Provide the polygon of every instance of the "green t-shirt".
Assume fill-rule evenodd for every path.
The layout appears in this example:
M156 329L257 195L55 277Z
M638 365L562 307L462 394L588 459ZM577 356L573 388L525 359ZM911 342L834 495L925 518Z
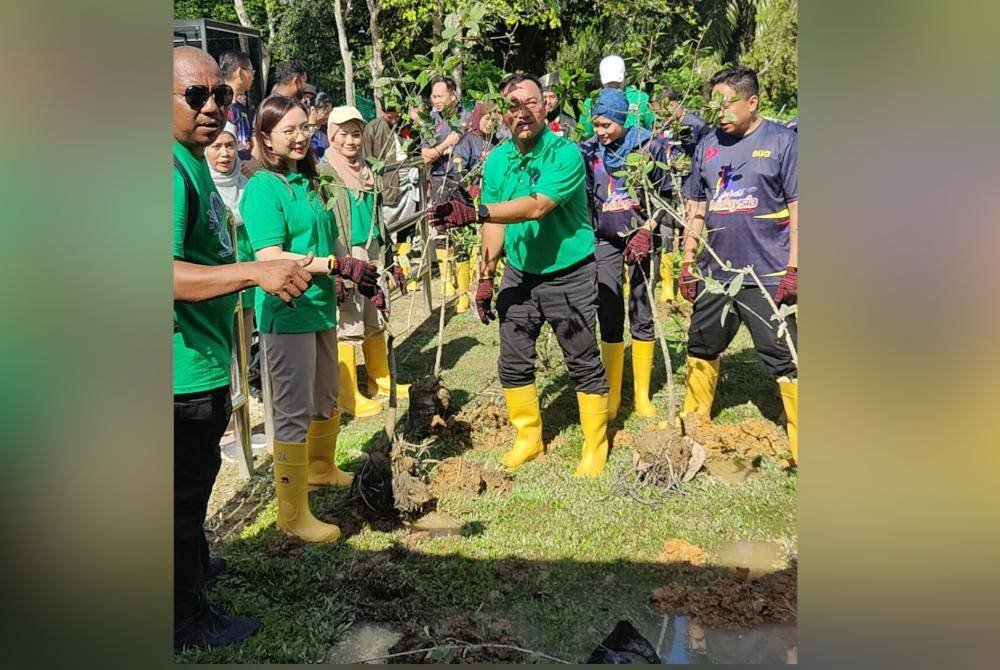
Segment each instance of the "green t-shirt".
M173 390L175 394L193 393L229 386L236 293L198 302L174 302L173 366L174 370ZM195 222L187 222L188 203L184 180L175 166L174 172L174 258L196 264L214 266L236 262L237 258L228 225L228 209L214 186L205 158L198 158L175 139L172 152L186 171L198 195L198 216ZM190 225L190 229L185 242L185 232Z
M326 209L306 177L298 173L279 175L261 168L248 181L239 206L254 251L273 246L280 246L282 250L303 255L312 252L316 257L324 258L334 253L336 230L331 213ZM301 296L294 299L295 309L285 305L280 298L261 290L256 291L255 308L259 331L265 333L303 333L323 331L336 326L336 302L333 277L313 274L313 283Z
M374 215L374 193L364 191L356 193L352 189L347 189L349 196L351 224L351 246L366 246L371 240L379 238L379 232L373 221Z
M595 253L595 240L588 207L585 182L585 170L581 154L576 144L555 134L546 127L531 151L522 155L510 139L488 154L483 168L482 202L487 204L501 202L540 193L558 204L541 219L506 225L504 248L507 256L507 262L520 271L535 274L550 274L570 266Z
M629 128L639 123L645 129L652 130L655 120L655 114L651 108L648 94L632 86L626 86L624 92L629 106L624 127ZM586 139L594 135L591 111L593 103L593 98L587 98L583 104L583 111L579 120L581 139Z

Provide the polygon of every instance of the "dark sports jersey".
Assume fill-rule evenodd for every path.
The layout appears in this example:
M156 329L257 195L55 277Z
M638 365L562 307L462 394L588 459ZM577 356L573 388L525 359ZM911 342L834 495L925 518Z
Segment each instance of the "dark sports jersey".
M253 132L252 123L247 106L238 100L234 100L228 109L227 116L229 122L233 123L236 128L237 136L236 138L238 153L242 161L251 159L251 139Z
M683 184L684 197L697 201L707 201L707 240L719 256L737 268L752 265L764 284L777 284L787 265L789 252L789 220L788 203L797 201L797 136L795 132L765 119L757 129L741 138L730 137L718 129L709 134L698 145L693 156L691 177ZM726 282L733 274L722 269L708 253L701 253L698 266L703 274Z
M698 116L686 110L680 122L681 126L689 130L682 133L680 138L681 146L685 153L690 157L693 153L698 144L705 135L710 133L711 129L705 120Z

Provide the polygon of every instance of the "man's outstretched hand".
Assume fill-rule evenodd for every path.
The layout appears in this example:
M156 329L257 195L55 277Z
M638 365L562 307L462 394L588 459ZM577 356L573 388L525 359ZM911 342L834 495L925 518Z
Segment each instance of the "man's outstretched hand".
M461 200L453 200L428 207L428 224L440 229L450 229L463 227L478 220L477 213L475 209Z
M304 258L296 260L286 259L279 259L267 261L258 261L257 283L265 292L277 296L286 303L291 303L293 298L301 296L307 289L312 281L312 275L305 269L313 260L313 254L309 253Z

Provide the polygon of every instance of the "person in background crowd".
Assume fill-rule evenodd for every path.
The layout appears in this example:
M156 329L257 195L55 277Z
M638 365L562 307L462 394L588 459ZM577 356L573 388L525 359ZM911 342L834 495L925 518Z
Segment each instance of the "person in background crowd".
M213 143L205 149L205 155L211 176L217 190L228 209L236 229L237 241L237 256L239 262L251 262L255 259L239 208L239 203L248 180L241 172L241 163L237 148L237 128L231 123L227 123L223 131ZM243 312L243 341L249 353L254 322L253 314L255 290L250 288L240 292Z
M649 96L644 92L631 85L625 85L626 68L624 61L620 56L613 55L604 58L600 63L599 68L600 79L602 87L619 89L623 91L629 104L629 109L625 127L629 128L635 125L639 125L648 130L652 130L655 120L655 115L651 110ZM593 98L587 98L583 105L583 111L579 120L582 139L587 139L593 135L591 107L593 103Z
M595 233L598 280L598 320L600 327L602 356L609 382L608 420L616 418L620 404L624 361L624 332L625 310L623 297L627 297L632 340L632 361L635 410L640 416L652 417L657 414L650 398L650 382L656 347L651 296L645 280L648 276L654 286L657 275L646 259L657 245L657 222L647 216L642 191L630 196L625 178L613 175L625 168L625 159L630 153L647 150L652 160L665 163L668 151L667 141L662 138L652 139L649 131L637 125L625 129L628 103L622 90L607 87L600 92L592 111L595 136L581 145L587 176L587 191ZM669 199L672 188L669 173L655 166L649 175L659 194ZM628 296L623 296L623 260L631 267Z
M350 105L333 108L329 116L330 149L319 167L320 173L332 180L324 188L325 199L333 202L333 212L338 234L337 253L365 262L381 259L382 247L388 240L384 226L380 226L375 213L374 175L362 156L364 120L359 111ZM361 393L357 378L355 344L361 344L365 357L369 395L389 397L390 377L384 328L380 320L379 310L385 310L385 295L380 292L381 304L358 292L350 285L337 286L341 318L338 340L340 368L339 405L341 410L360 418L375 415L383 410L382 403ZM407 397L409 385L397 384L397 397ZM403 287L402 276L396 265L395 279Z
M247 103L246 96L253 83L255 73L250 56L241 51L231 50L223 53L219 59L219 64L226 82L234 91L234 100L228 109L228 121L233 124L236 130L236 139L240 161L247 161L251 160L252 124L252 115Z
M705 252L698 257L699 236L706 237L718 256L736 269L751 265L777 305L797 303L798 234L797 135L793 130L763 119L758 113L759 87L756 72L742 66L719 70L709 81L714 93L723 97L721 127L701 140L694 154L690 178L684 185L689 227L684 244L680 290L695 305L689 329L686 388L683 415L697 413L709 418L719 375L719 357L735 336L741 324L748 328L759 356L778 383L785 410L792 457L797 461L797 366L783 337L778 337L776 324L766 319L773 311L757 285L748 281L735 295L709 294L697 297L704 284L691 273L691 266L697 262L701 276L728 283L734 276ZM796 315L787 316L787 330L794 344L797 339Z
M561 111L560 106L561 102L554 88L560 83L558 73L548 73L540 79L543 86L543 100L545 105L546 119L550 129L558 136L571 137L576 125L576 120Z
M333 108L332 98L326 93L321 91L317 93L313 104L308 108L309 122L314 128L311 144L317 160L321 160L329 146L329 139L327 133L327 125L330 113Z
M317 191L317 175L310 143L312 131L304 105L291 98L274 95L263 102L255 119L255 140L262 153L262 166L247 184L240 206L255 254L261 259L299 259L313 276L313 283L292 306L258 292L255 309L271 375L274 431L274 471L277 501L277 527L308 542L333 542L341 536L338 526L315 519L309 508L308 486L350 487L353 475L340 470L335 461L340 418L337 406L338 372L337 343L337 306L333 276L354 282L363 294L375 296L378 292L375 266L334 252L337 228Z
M671 114L669 120L670 124L678 123L681 128L681 134L677 137L670 137L674 142L678 142L682 150L689 158L693 155L695 148L702 138L711 132L711 128L704 119L684 108L679 93L671 87L666 86L662 94L667 103L667 107Z
M233 89L225 84L220 68L206 52L184 45L173 50L173 285L174 525L174 647L177 651L189 646L217 646L237 643L258 631L261 622L250 618L217 614L206 599L205 584L225 571L225 560L211 558L203 529L209 497L221 464L219 441L231 417L230 372L233 338L233 317L237 292L258 284L265 293L287 300L298 298L311 280L302 263L286 259L267 262L237 263L235 249L226 223L227 209L213 183L203 152L214 143L224 126L227 106L232 103Z
M279 63L275 68L275 84L271 91L270 96L286 96L300 101L305 94L308 78L307 70L303 61L296 59Z
M476 292L477 311L484 324L497 317L491 306L494 290L494 274L501 249L508 257L496 304L500 325L499 375L512 424L518 429L514 445L501 461L513 469L543 453L541 414L535 381L536 343L544 323L551 325L576 388L585 445L575 475L594 477L605 469L607 454L608 384L595 334L597 279L594 235L587 202L585 167L577 144L555 135L546 125L541 83L535 75L517 74L506 78L498 87L508 106L503 118L514 139L499 146L484 161L482 203L477 210L460 198L429 208L428 219L432 225L455 229L475 222L484 223L479 285Z
M429 202L433 203L446 202L458 196L471 203L466 191L462 187L459 173L452 161L452 151L459 141L469 119L468 115L460 110L456 82L450 78L437 76L431 80L429 101L431 108L430 116L435 123L433 143L427 140L422 141L421 154L425 163L430 165L429 182L430 191ZM456 293L453 271L453 260L444 239L435 239L432 243L439 264L443 295L448 298ZM457 131L451 125L457 121L460 127Z
M399 113L399 104L397 100L387 98L382 101L383 113L367 124L364 130L362 152L364 156L376 159L386 164L399 163L409 158L407 148L413 144L411 140L404 137L405 125ZM388 228L415 215L420 202L419 185L419 168L414 166L407 169L387 171L383 176L381 198L384 222ZM396 243L396 262L405 276L410 274L409 256L411 244L408 238L414 231L410 227ZM418 284L411 279L401 290L415 290Z
M301 101L308 111L315 103L316 99L319 90L313 84L306 83L301 96Z

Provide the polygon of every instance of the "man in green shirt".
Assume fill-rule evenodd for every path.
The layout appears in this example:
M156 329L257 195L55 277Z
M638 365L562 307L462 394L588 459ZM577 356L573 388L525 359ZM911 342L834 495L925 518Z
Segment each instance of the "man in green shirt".
M173 54L173 145L174 167L173 261L174 331L174 649L203 645L215 646L235 643L255 633L261 624L252 618L219 615L206 603L204 583L224 570L224 561L210 558L203 528L209 496L221 463L219 443L231 415L229 383L235 309L238 291L255 285L287 301L303 294L311 279L302 262L283 260L268 262L238 263L227 219L228 211L211 178L203 152L222 132L234 90L224 83L220 68L208 54L192 47L177 47Z
M655 122L655 114L651 109L649 96L644 92L630 85L625 85L625 63L620 56L613 55L605 58L601 62L599 68L601 83L603 87L620 89L624 92L629 106L625 124L626 129L638 124L648 130L652 130ZM593 98L587 98L583 104L583 109L579 122L581 133L581 141L594 135L592 120L591 109L593 102Z
M488 154L483 171L481 204L478 211L459 199L429 208L429 223L450 229L474 222L484 223L480 282L475 296L480 318L486 324L495 317L492 308L494 274L501 250L508 256L496 305L500 323L499 375L511 421L519 431L513 447L502 460L511 469L542 454L542 424L534 375L537 339L545 322L552 327L576 386L584 439L582 458L575 475L596 477L604 468L608 450L607 429L608 385L595 334L597 281L594 234L587 202L584 164L577 145L553 133L546 124L542 85L535 75L519 74L506 78L498 88L506 101L504 120L513 137Z

